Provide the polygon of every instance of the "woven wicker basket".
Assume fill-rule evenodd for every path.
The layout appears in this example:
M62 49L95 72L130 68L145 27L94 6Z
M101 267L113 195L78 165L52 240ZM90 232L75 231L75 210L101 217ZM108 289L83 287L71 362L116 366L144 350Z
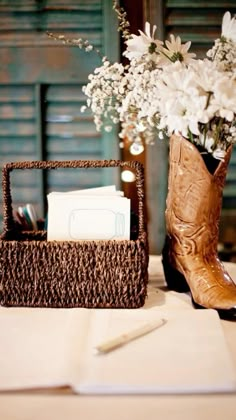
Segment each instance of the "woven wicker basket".
M74 307L127 308L135 308L140 307L144 304L147 292L148 272L148 245L144 217L144 173L142 164L134 161L126 162L115 160L101 161L40 161L7 163L2 170L3 196L3 231L0 241L0 305L7 306L49 307L66 308ZM90 167L129 167L135 171L138 202L138 230L137 239L131 240L123 240L79 241L75 242L67 241L60 242L54 241L50 242L46 240L46 231L21 231L14 223L10 182L10 172L14 169L92 168Z

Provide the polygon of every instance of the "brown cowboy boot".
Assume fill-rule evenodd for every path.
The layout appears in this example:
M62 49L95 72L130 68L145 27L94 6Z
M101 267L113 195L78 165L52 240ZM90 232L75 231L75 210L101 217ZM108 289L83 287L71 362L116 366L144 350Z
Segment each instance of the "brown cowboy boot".
M222 200L222 194L228 165L232 150L232 145L227 151L224 161L220 161L213 174L209 172L201 155L193 144L180 136L172 136L170 140L170 153L167 204L165 215L166 219L167 237L163 252L163 265L167 284L169 288L178 291L191 291L192 300L196 307L213 308L217 310L221 318L236 318L236 285L225 270L217 254L217 247L219 232L219 222Z

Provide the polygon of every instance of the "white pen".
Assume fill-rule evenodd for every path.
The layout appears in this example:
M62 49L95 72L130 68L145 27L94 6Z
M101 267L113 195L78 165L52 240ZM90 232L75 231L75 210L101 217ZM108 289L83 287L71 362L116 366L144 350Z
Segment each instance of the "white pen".
M118 336L107 340L100 344L95 347L98 353L107 353L119 347L124 345L137 338L143 336L160 327L166 324L167 320L165 319L160 319L156 320L150 321L143 325L136 328L132 330L122 334Z

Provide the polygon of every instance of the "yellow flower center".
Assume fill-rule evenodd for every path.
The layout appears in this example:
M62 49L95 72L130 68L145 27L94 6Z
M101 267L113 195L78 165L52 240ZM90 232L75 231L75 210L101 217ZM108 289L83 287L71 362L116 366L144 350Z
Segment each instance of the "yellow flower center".
M175 52L171 57L171 61L173 62L180 61L180 62L184 61L183 55L179 52Z
M153 42L149 45L148 52L151 54L153 54L156 50L157 45Z

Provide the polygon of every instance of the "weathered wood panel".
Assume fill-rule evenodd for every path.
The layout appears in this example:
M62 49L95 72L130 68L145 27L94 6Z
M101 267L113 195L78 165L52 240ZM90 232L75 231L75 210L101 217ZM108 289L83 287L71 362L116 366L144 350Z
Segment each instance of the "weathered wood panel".
M91 115L81 114L80 109L85 100L81 88L87 81L88 74L101 64L101 60L95 52L87 53L77 47L67 46L48 37L46 31L63 34L69 38L80 38L87 39L104 54L114 61L119 55L118 34L116 30L116 19L110 0L46 0L42 1L32 0L0 0L0 168L6 161L45 159L90 159L118 158L117 136L115 131L109 135L96 132ZM59 177L57 182L45 173L38 171L36 177L32 176L30 185L30 177L12 177L13 189L16 203L34 202L42 213L46 206L45 193L54 187L60 188L60 179L62 188L74 186L79 187L77 179L81 179L81 186L104 185L117 179L117 173L110 178L102 171L98 177L94 173L84 178L75 176L67 182Z

